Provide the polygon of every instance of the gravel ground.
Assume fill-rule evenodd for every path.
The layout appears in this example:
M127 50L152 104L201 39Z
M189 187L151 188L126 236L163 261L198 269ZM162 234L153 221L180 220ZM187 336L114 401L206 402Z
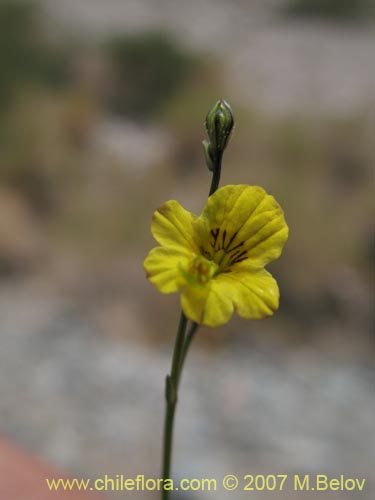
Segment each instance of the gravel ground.
M97 475L122 473L130 477L140 473L156 477L159 471L159 444L163 413L163 380L169 364L170 348L153 349L135 341L105 341L88 323L71 302L33 288L12 286L0 293L1 345L0 355L1 431L30 450L69 472L89 477ZM234 345L210 354L197 349L191 353L183 382L178 418L175 461L175 475L185 477L220 477L231 472L241 476L249 473L282 474L306 473L343 474L371 479L371 437L373 430L373 399L369 372L356 361L339 363L307 347L295 352L274 352ZM223 492L200 493L199 498L229 498ZM236 498L248 498L245 493L236 492ZM286 490L277 498L290 498ZM367 491L360 498L371 498ZM344 494L339 498L354 498Z

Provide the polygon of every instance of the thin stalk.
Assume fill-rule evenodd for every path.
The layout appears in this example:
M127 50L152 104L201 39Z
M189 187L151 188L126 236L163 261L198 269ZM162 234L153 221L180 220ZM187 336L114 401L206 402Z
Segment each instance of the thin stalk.
M164 427L163 452L163 460L162 477L164 481L170 478L173 440L174 420L178 396L178 388L185 360L190 346L199 325L193 321L187 334L186 335L187 319L183 312L181 312L180 320L176 337L172 360L171 373L166 378L166 409ZM208 197L211 196L218 188L221 174L222 152L216 150L212 162L212 179ZM169 490L162 489L161 500L169 500Z
M166 409L164 427L163 454L163 459L162 478L165 480L170 478L170 474L172 453L174 418L177 401L178 389L178 384L180 372L180 365L182 357L186 329L187 323L187 319L183 312L181 312L179 324L172 359L171 372L166 379ZM163 489L161 498L164 500L168 500L169 496L169 491Z
M220 180L221 173L222 153L218 152L216 152L214 159L213 157L212 179L208 197L209 196L211 196L218 188Z
M179 371L178 382L179 384L181 378L184 365L191 343L199 326L197 323L193 322L190 327L190 328L187 333L185 339L181 356L180 368Z

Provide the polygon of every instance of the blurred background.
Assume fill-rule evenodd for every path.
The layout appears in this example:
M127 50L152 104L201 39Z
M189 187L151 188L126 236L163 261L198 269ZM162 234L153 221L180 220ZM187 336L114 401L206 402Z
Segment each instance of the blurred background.
M227 99L236 117L236 130L224 158L222 183L260 184L280 201L290 228L290 238L281 259L269 267L281 286L281 309L271 320L250 323L235 317L225 328L201 328L191 349L182 384L175 443L174 477L218 477L227 474L344 474L372 481L373 462L372 309L373 212L371 191L374 129L373 113L375 70L368 0L192 0L183 3L170 0L49 0L29 1L5 0L0 2L0 410L2 435L70 476L94 477L119 473L131 477L140 474L159 476L164 382L169 365L179 312L178 296L162 296L146 281L141 263L154 244L149 226L154 209L168 199L177 199L188 209L199 214L205 202L210 181L201 150L205 114L218 98ZM185 495L177 498L228 498L221 491ZM370 498L369 489L362 494L340 493L340 498ZM275 493L253 493L253 498L275 498ZM152 494L133 493L134 498L157 498ZM334 493L319 493L321 499L330 499ZM236 498L247 498L248 492L237 492ZM278 495L280 499L289 498L290 490Z

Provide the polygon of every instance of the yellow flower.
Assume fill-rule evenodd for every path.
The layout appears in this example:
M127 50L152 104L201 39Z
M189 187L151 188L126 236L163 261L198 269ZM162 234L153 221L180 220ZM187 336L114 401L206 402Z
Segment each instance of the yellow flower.
M240 316L249 319L260 319L271 315L277 310L279 301L279 292L276 280L263 268L267 263L278 258L288 237L288 230L282 210L278 203L260 187L244 185L228 185L219 189L209 198L201 215L197 216L186 210L175 200L166 202L154 214L151 227L152 235L161 246L152 249L145 260L144 265L148 279L163 293L181 292L181 305L186 317L198 323L213 327L227 323L235 309Z

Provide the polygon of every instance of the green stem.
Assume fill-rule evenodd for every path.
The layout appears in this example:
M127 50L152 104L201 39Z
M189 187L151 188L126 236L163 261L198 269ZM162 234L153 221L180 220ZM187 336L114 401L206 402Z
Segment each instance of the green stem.
M181 312L180 320L176 338L172 360L171 372L166 379L166 409L164 427L163 454L163 461L162 476L163 480L170 479L172 452L173 438L174 420L178 396L178 388L185 360L190 346L199 325L193 321L187 334L185 334L187 325L187 319L183 312ZM210 197L218 188L221 174L222 152L216 151L213 158L212 179L209 194ZM161 500L169 500L169 490L162 489Z
M163 455L163 463L162 476L163 480L170 479L170 474L172 453L173 433L175 411L177 402L178 388L178 384L180 373L180 365L182 357L186 329L187 323L187 319L183 312L181 312L180 318L174 349L172 360L171 372L166 379L166 410L164 428ZM162 500L168 500L169 496L169 491L163 489L162 494Z
M186 335L185 339L181 356L180 366L178 380L178 384L180 381L184 365L187 355L189 349L192 341L197 330L199 326L197 323L193 322L190 327L187 334Z
M213 159L213 165L212 172L213 172L211 184L209 194L208 196L211 196L218 188L220 180L221 173L222 153L218 152L216 152L215 156Z

